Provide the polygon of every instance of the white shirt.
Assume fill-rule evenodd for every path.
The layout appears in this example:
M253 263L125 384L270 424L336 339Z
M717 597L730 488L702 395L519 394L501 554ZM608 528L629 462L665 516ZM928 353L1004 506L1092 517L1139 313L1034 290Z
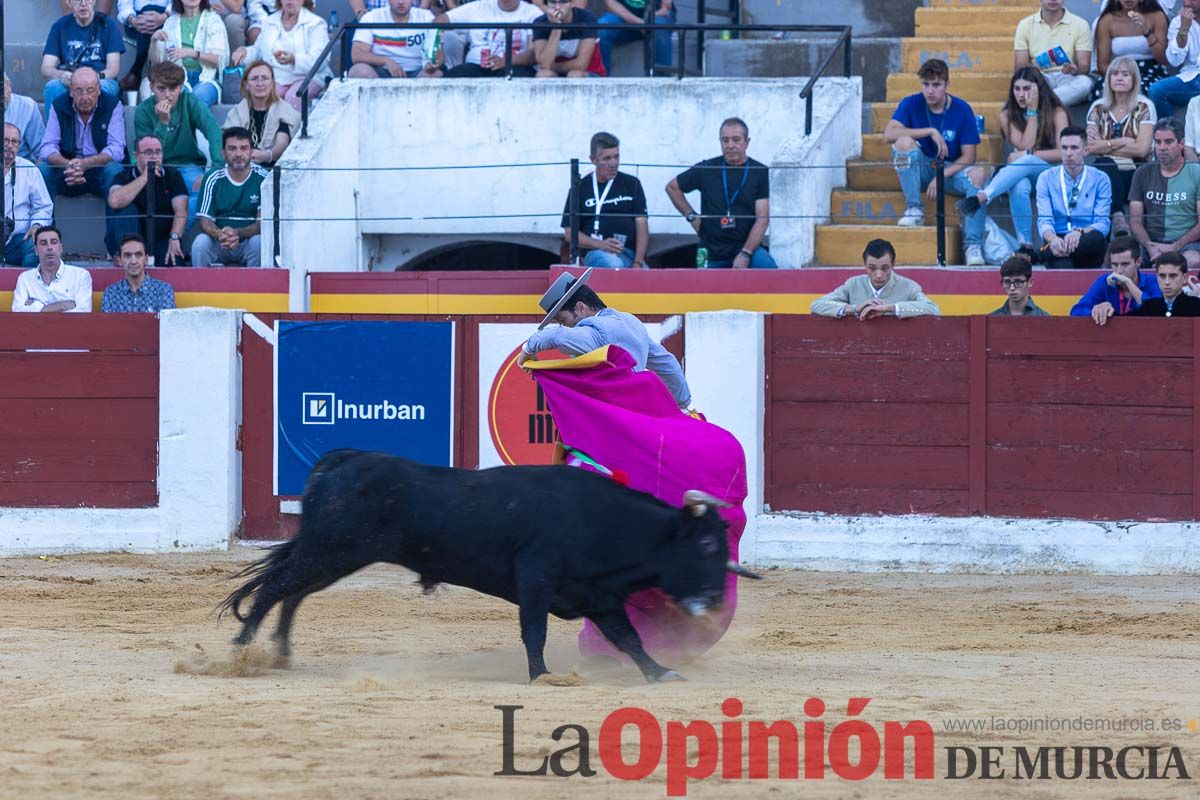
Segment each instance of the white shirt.
M15 221L14 233L23 234L35 223L40 226L50 225L53 213L53 205L40 171L32 162L18 156L15 161L13 170L5 170L3 187L6 213ZM15 171L15 183L12 178Z
M44 283L37 267L22 272L18 277L13 297L12 312L40 312L47 305L67 300L73 300L76 306L69 311L78 312L92 312L92 280L89 272L79 267L63 263L55 276L48 285Z
M160 0L118 0L116 19L123 25L127 25L131 17L142 12L147 6L167 6L166 15L171 15L171 3Z
M477 0L456 6L445 13L450 22L473 23L485 23L489 22L508 23L532 22L544 13L536 6L522 0L513 11L507 12L500 8L498 0ZM503 57L505 50L505 30L473 29L468 31L470 45L465 59L467 63L481 64L481 50L488 49L493 57ZM512 36L514 56L531 48L532 30L513 30Z
M405 70L410 72L422 69L424 61L423 46L427 38L434 33L434 29L359 29L355 33L352 41L370 45L373 54L384 56L396 62ZM360 20L361 23L395 23L390 7L385 6L366 12ZM409 12L408 23L432 23L435 15L430 10L414 7Z
M1168 61L1172 66L1181 68L1178 78L1184 81L1190 81L1200 74L1200 31L1193 23L1185 48L1179 48L1176 43L1178 34L1181 24L1181 17L1176 17L1170 23L1167 36L1166 56Z

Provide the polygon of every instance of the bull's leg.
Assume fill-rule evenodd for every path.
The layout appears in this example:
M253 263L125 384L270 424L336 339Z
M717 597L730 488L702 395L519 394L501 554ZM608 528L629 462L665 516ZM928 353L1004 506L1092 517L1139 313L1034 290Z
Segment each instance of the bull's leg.
M547 581L540 569L523 567L519 562L516 566L517 589L521 637L526 650L530 682L549 672L544 659L544 650L547 634L548 618L552 594Z
M277 573L265 580L255 593L253 605L244 622L242 630L233 641L234 646L243 646L249 644L265 617L276 604L286 602L280 620L281 626L286 622L284 629L285 638L290 631L291 619L304 596L328 586L366 565L362 563L327 561L308 556L302 552L295 552L280 567ZM290 608L286 601L297 598Z
M684 680L680 674L657 663L646 653L636 629L632 625L623 607L617 610L590 617L609 641L632 659L642 672L648 683L678 680Z

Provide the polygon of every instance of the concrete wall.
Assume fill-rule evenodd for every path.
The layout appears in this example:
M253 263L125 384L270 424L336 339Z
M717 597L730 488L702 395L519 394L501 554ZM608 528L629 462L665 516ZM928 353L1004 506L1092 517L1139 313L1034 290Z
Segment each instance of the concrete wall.
M241 407L239 362L237 351L240 312L212 309L188 309L163 312L160 318L160 363L158 507L145 509L88 509L0 508L0 555L96 551L133 551L208 550L226 548L241 519L240 460L234 441Z

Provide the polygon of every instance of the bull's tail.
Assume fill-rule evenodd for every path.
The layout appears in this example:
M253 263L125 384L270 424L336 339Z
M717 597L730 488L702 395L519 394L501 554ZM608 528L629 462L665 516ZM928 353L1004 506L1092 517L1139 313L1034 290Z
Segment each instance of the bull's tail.
M249 578L242 586L232 592L217 608L218 620L228 611L239 621L245 622L246 618L240 611L240 606L244 600L250 597L278 571L294 549L296 539L273 546L265 557L251 564L236 574L230 579Z

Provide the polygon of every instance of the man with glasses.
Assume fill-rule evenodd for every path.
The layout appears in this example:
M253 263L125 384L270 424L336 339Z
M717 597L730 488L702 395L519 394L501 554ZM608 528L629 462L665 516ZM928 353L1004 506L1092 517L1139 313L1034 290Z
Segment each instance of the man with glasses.
M1157 121L1153 132L1154 149L1157 160L1139 167L1133 177L1130 190L1130 229L1142 247L1142 257L1148 264L1165 252L1181 252L1191 269L1200 268L1200 164L1184 161L1184 125L1173 116Z
M1007 295L1007 301L1000 307L988 315L991 316L1050 316L1047 312L1036 305L1030 296L1030 289L1032 285L1032 266L1028 258L1021 254L1016 254L1005 260L1000 268L1001 284Z
M114 19L95 10L95 0L70 0L74 12L59 19L51 26L44 49L40 72L47 81L43 94L44 114L48 114L54 102L68 93L73 73L82 67L91 67L101 78L100 90L115 98L119 90L116 79L119 75L121 54L126 51L120 27Z
M113 179L120 173L125 155L125 128L123 107L115 96L101 92L97 72L89 67L80 67L70 78L70 94L59 97L52 106L40 153L43 163L39 165L52 200L60 193L73 196L89 193L105 198Z
M1103 265L1107 238L1111 223L1112 190L1109 178L1101 171L1085 164L1087 133L1077 126L1068 126L1058 135L1062 163L1041 173L1037 181L1038 229L1044 243L1041 253L1035 254L1042 265L1052 268L1093 269Z
M38 228L52 223L53 205L40 172L34 164L18 155L21 142L21 134L17 126L11 123L4 123L4 157L5 239L4 263L31 269L38 263L34 242Z
M118 255L120 242L129 234L136 232L147 239L152 226L154 231L153 255L157 266L183 265L184 259L181 238L187 222L189 193L181 173L175 168L163 165L164 153L162 142L152 134L140 138L135 145L135 164L122 171L114 180L108 194L108 211L105 241L109 254ZM149 176L152 171L155 179L153 219L149 215Z
M1091 316L1097 325L1103 326L1114 316L1126 316L1136 314L1142 303L1150 299L1163 296L1155 276L1140 273L1141 261L1138 244L1133 237L1121 236L1114 239L1107 249L1111 272L1097 278L1071 310L1070 316Z

